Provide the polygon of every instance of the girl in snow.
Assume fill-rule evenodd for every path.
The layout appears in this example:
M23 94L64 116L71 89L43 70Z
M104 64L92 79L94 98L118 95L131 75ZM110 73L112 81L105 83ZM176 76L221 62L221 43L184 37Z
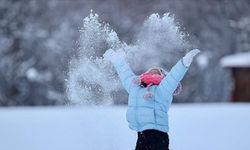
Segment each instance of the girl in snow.
M173 95L178 93L181 87L180 82L184 76L193 60L194 56L196 56L200 51L196 49L190 51L173 66L169 73L163 69L159 67L155 67L151 68L140 76L136 76L132 71L129 66L125 60L125 55L122 49L115 51L109 48L104 55L104 59L110 61L114 66L124 87L129 94L128 103L128 107L126 117L129 124L129 128L133 130L137 131L138 135L136 146L136 150L169 150L169 140L168 133L169 129L168 116L168 111L173 99Z

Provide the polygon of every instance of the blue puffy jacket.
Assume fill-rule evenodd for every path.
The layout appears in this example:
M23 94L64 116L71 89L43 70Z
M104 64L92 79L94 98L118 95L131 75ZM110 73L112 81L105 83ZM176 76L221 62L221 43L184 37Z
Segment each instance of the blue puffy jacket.
M133 81L137 76L134 74L125 60L126 59L120 59L113 63L113 64L125 89L129 93L127 114L126 115L127 120L131 129L137 131L142 131L148 129L154 129L159 130L163 132L168 132L169 130L168 115L168 111L173 99L173 94L179 83L181 81L188 69L188 68L183 65L182 59L178 61L176 65L170 70L158 86L153 85L149 87L149 89L144 88L137 84L134 84ZM143 97L148 90L154 93L154 96L149 100L145 100Z

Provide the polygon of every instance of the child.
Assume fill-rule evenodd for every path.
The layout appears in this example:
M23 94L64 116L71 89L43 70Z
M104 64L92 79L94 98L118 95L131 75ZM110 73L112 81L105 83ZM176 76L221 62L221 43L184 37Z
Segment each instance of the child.
M138 139L136 145L136 150L169 150L169 144L168 133L169 129L168 118L168 111L170 106L172 102L173 96L177 91L180 86L180 82L184 76L193 60L193 57L197 55L200 51L197 49L192 50L188 53L181 59L177 63L168 73L161 68L157 67L151 68L146 72L138 77L132 71L129 66L126 62L124 57L124 53L121 49L116 51L109 49L104 53L104 59L111 61L115 68L124 87L129 94L128 103L128 107L126 116L129 124L129 128L138 132Z

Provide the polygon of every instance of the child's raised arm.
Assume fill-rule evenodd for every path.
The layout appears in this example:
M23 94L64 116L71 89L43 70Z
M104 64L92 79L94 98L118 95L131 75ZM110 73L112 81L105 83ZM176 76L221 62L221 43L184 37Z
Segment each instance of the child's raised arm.
M183 58L178 61L176 65L174 65L170 71L171 72L168 72L157 88L157 91L161 93L162 94L166 94L166 92L172 95L177 87L179 83L183 78L193 60L194 56L195 56L200 52L198 49L194 49L187 53Z
M129 94L129 91L132 84L132 80L134 79L135 75L129 66L124 57L125 57L125 53L120 49L120 50L115 51L111 49L110 49L108 50L107 50L103 56L104 56L104 59L110 61L114 66L124 87Z

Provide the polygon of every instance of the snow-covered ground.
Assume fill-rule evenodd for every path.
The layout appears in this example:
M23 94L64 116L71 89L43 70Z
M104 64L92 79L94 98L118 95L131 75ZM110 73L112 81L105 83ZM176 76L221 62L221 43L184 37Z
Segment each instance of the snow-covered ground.
M128 129L125 118L126 106L111 106L109 107L34 107L4 108L0 108L0 150L130 150L134 149L136 138L136 133ZM250 150L250 104L177 104L172 106L169 113L170 119L170 146L171 150Z

